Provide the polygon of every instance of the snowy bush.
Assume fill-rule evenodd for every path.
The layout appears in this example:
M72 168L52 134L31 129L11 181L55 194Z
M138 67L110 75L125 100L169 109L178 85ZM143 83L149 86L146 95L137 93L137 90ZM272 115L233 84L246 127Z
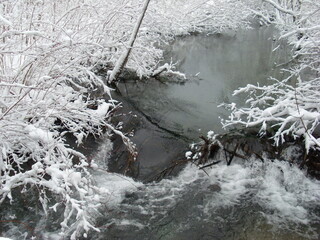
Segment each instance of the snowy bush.
M16 1L1 1L0 6L1 41L0 46L1 75L0 94L0 203L7 199L13 200L12 189L17 188L27 191L30 187L38 189L40 198L44 211L48 211L50 206L54 211L58 206L64 208L64 220L61 224L63 233L72 234L73 238L83 230L94 229L89 213L95 210L100 204L103 191L91 185L91 176L87 169L88 165L85 156L69 147L65 141L65 134L73 133L79 145L90 134L101 135L105 129L120 135L134 155L134 148L129 139L109 124L110 112L115 107L115 102L102 99L94 99L95 90L109 94L110 90L94 72L95 64L111 61L111 51L120 41L106 37L106 29L110 26L104 22L108 21L106 13L110 10L116 13L122 6L115 3L108 6L88 1L21 1ZM47 197L49 191L58 196L59 202L51 207L53 200ZM114 30L123 31L115 26Z
M273 128L275 132L272 137L278 146L285 141L285 136L293 136L295 139L303 137L305 142L305 147L307 152L311 149L320 149L319 127L320 115L320 106L319 104L320 94L320 5L316 0L310 1L294 1L282 0L278 1L264 0L263 10L259 9L254 11L260 18L263 22L276 25L280 31L280 40L286 40L292 46L293 56L290 68L282 70L288 72L289 76L285 79L272 79L273 83L268 86L250 85L239 89L234 92L234 95L246 92L249 96L247 100L248 107L239 107L233 103L226 106L231 110L231 117L223 122L224 127L234 126L257 127L261 127L260 132L263 136L269 129ZM296 84L291 84L293 78Z
M87 168L90 164L82 154L72 149L65 141L65 135L71 133L80 145L89 134L100 135L105 131L120 135L131 153L135 153L134 146L126 136L110 124L111 110L117 106L110 96L110 88L106 86L102 78L96 75L96 70L103 65L111 69L128 46L128 41L139 12L144 1L140 0L117 1L113 0L58 0L54 1L44 0L2 0L0 4L0 150L0 203L6 200L13 200L12 189L17 188L21 189L22 193L32 187L38 190L44 211L54 210L58 207L64 207L64 219L61 224L62 232L75 238L84 230L95 229L90 213L96 210L103 199L105 192L93 184ZM162 51L159 47L163 42L168 43L174 36L196 32L221 31L221 29L240 26L251 13L240 0L225 1L161 0L151 2L128 61L127 67L135 70L139 76L152 75L162 58ZM48 190L51 196L57 195L59 201L52 207L53 200L47 196ZM107 98L97 98L99 92L106 93Z

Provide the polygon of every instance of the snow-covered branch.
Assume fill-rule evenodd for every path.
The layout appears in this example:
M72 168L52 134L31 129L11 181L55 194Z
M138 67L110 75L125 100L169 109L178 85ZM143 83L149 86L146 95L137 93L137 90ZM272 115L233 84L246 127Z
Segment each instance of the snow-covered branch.
M249 106L243 107L237 107L235 103L227 105L231 112L230 118L222 122L225 127L234 126L238 125L246 127L259 127L261 136L269 130L273 129L275 132L272 137L277 145L282 144L285 140L285 136L291 136L296 139L302 137L305 142L305 147L307 152L311 149L320 150L320 134L319 130L320 122L320 108L319 104L320 94L320 55L320 33L319 29L320 19L320 7L316 0L306 1L291 1L283 0L276 2L269 0L262 0L274 8L260 10L254 9L253 12L258 12L257 16L263 16L264 22L271 22L277 26L280 31L280 39L285 40L293 46L293 54L295 61L291 64L291 68L285 70L291 74L289 78L277 80L268 86L260 86L248 85L235 91L234 94L239 94L246 92L249 96L247 102ZM291 78L297 82L293 85L289 83ZM294 16L289 22L287 15Z
M296 15L294 11L291 10L284 7L283 7L277 3L271 0L262 0L270 4L278 10L284 13L289 14L293 16L295 16Z

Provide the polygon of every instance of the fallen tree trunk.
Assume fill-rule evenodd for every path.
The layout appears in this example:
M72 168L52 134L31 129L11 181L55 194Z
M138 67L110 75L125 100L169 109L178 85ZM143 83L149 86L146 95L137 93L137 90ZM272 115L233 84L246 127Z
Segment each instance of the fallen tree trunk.
M116 63L116 64L110 76L109 77L109 82L111 82L117 79L119 75L125 66L127 62L133 46L144 17L147 9L150 2L150 0L146 0L143 7L142 12L134 28L129 41L127 49L124 51Z

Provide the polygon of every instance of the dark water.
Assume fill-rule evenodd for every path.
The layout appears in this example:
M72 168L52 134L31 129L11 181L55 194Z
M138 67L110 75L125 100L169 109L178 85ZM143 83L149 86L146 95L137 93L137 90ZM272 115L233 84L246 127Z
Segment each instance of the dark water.
M120 84L123 95L128 98L146 114L152 117L159 125L192 139L197 139L199 135L206 134L210 129L218 133L222 133L220 118L228 118L228 112L222 108L218 108L218 104L235 102L238 104L243 102L245 96L232 96L233 91L248 84L256 84L265 85L269 83L269 75L278 78L284 75L278 65L287 62L289 58L289 48L283 44L279 46L279 42L274 41L274 29L270 27L262 27L257 29L245 30L223 34L217 34L209 36L189 36L176 40L167 51L166 56L167 61L177 62L176 69L187 74L188 79L185 83L177 84L170 83L164 84L156 80L145 82ZM277 52L272 50L278 47Z

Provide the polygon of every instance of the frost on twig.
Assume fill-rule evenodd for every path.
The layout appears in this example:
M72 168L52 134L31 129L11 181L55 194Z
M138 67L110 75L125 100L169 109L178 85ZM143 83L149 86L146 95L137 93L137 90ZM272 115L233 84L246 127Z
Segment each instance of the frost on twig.
M165 64L159 67L155 70L151 76L155 78L159 78L159 77L163 76L166 78L170 78L170 81L179 82L188 80L185 74L179 71L174 71L175 67L175 63L174 65L171 61L169 65L169 63L165 63Z
M142 11L132 32L130 38L128 42L128 45L126 49L121 55L119 59L118 59L114 68L110 76L109 80L110 82L116 80L119 75L123 69L127 62L129 57L135 41L136 41L137 36L141 25L147 10L150 0L145 0L142 10Z

